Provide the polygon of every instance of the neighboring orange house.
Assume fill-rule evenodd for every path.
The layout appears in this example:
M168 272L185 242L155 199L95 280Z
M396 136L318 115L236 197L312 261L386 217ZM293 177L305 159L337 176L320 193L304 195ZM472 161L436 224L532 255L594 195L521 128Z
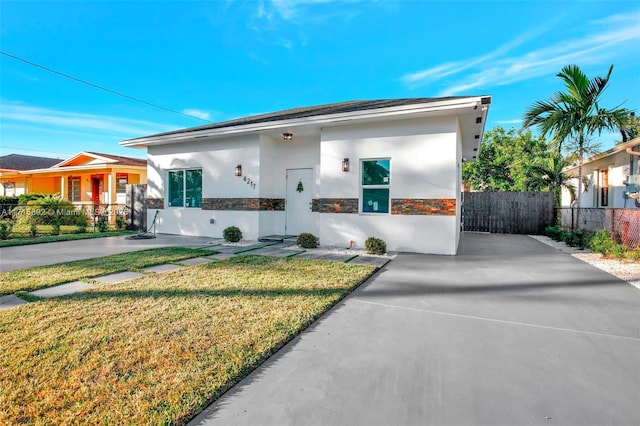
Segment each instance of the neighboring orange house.
M89 207L99 205L124 205L126 198L126 184L145 184L147 180L147 160L92 152L82 152L66 160L60 161L56 164L49 167L26 170L9 170L3 169L0 175L2 182L16 182L20 182L20 190L11 195L19 195L23 193L58 193L64 198L69 200L76 206Z
M33 169L48 168L63 161L61 159L17 154L8 154L0 157L0 196L16 196L26 193L29 181L28 175L19 174L23 171Z

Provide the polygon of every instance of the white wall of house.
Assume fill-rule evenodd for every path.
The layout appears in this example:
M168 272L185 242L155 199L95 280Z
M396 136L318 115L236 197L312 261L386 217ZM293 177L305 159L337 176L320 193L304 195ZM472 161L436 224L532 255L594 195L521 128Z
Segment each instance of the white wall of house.
M636 207L634 200L625 198L624 194L628 189L624 183L632 172L630 169L630 155L624 151L621 151L593 161L583 165L583 175L587 177L589 182L586 191L583 184L583 192L581 198L580 207L588 208L597 207L603 207L602 202L602 180L601 182L602 171L608 171L608 207L617 208L632 208ZM567 190L563 190L562 206L566 207L570 207L570 195ZM573 186L577 188L577 178L571 180ZM570 174L577 176L577 169L571 169Z
M156 231L161 233L221 237L224 229L229 226L238 226L242 231L245 239L257 239L259 226L257 211L232 211L204 210L196 208L168 207L166 182L169 170L202 168L202 198L255 198L259 196L260 186L260 152L258 136L246 137L223 140L211 140L203 139L190 143L155 146L148 147L148 179L147 198L165 198L165 208L159 211ZM234 176L234 167L239 164L243 167L243 177L238 177ZM148 213L149 221L153 218L156 210L150 209ZM255 183L255 187L245 182L244 177L249 178Z
M390 199L415 198L419 199L442 198L459 200L460 196L458 163L460 155L457 120L453 117L438 117L427 119L399 120L395 122L348 125L323 129L321 137L321 150L319 198L361 198L360 171L360 160L365 159L390 158ZM320 240L323 245L348 247L352 239L361 248L368 237L378 237L386 241L389 250L451 254L456 254L459 235L459 218L455 216L370 214L321 213L319 217ZM343 158L349 158L351 171L344 173L341 168Z
M320 141L318 135L295 135L294 139L287 141L261 136L260 141L260 173L261 179L260 198L286 198L286 173L288 169L312 169L316 179L316 183L313 188L308 188L313 197L317 198L317 179L320 161ZM286 214L282 211L261 211L259 215L260 231L261 236L285 234ZM308 232L318 235L318 213L313 214L314 221L309 224Z

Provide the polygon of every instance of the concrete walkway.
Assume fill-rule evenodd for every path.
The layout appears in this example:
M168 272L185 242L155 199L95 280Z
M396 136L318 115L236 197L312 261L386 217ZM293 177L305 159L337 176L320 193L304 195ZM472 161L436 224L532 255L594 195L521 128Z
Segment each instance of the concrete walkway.
M629 284L526 236L464 234L458 257L402 254L191 422L191 425L599 425L638 425L640 420L640 292Z
M127 271L89 278L88 280L106 284L114 284L141 277L148 273L162 273L188 266L193 266L226 259L241 254L248 254L286 258L299 256L299 258L340 262L353 261L354 264L364 264L379 267L384 266L391 258L385 257L352 254L346 255L319 249L307 251L299 248L293 242L254 242L246 241L241 244L225 244L224 240L204 237L194 237L159 234L154 239L132 240L121 237L40 244L35 245L0 248L0 271L7 271L31 267L48 265L146 249L170 246L188 247L203 249L203 256L182 260L167 264L143 268L143 273ZM76 281L29 292L29 295L47 299L68 295L94 287L94 284ZM8 309L27 304L27 301L14 295L0 296L0 310ZM207 249L211 251L210 255L206 255Z

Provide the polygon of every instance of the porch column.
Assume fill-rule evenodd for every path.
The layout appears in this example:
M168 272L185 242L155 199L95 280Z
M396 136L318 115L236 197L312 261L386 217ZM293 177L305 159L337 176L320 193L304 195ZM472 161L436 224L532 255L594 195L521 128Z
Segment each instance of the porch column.
M67 191L67 176L62 175L60 179L61 180L60 187L60 195L62 199L66 199L68 198Z

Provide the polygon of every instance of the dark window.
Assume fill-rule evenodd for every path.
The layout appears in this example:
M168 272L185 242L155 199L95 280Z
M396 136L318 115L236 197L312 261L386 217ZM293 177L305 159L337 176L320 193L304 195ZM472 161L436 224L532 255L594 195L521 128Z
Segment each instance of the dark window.
M372 160L361 160L361 212L366 213L390 213L389 204L390 194L389 190L390 180L390 159L376 159Z
M170 207L193 207L200 208L202 205L202 169L191 169L189 170L169 171L168 178L168 203Z

